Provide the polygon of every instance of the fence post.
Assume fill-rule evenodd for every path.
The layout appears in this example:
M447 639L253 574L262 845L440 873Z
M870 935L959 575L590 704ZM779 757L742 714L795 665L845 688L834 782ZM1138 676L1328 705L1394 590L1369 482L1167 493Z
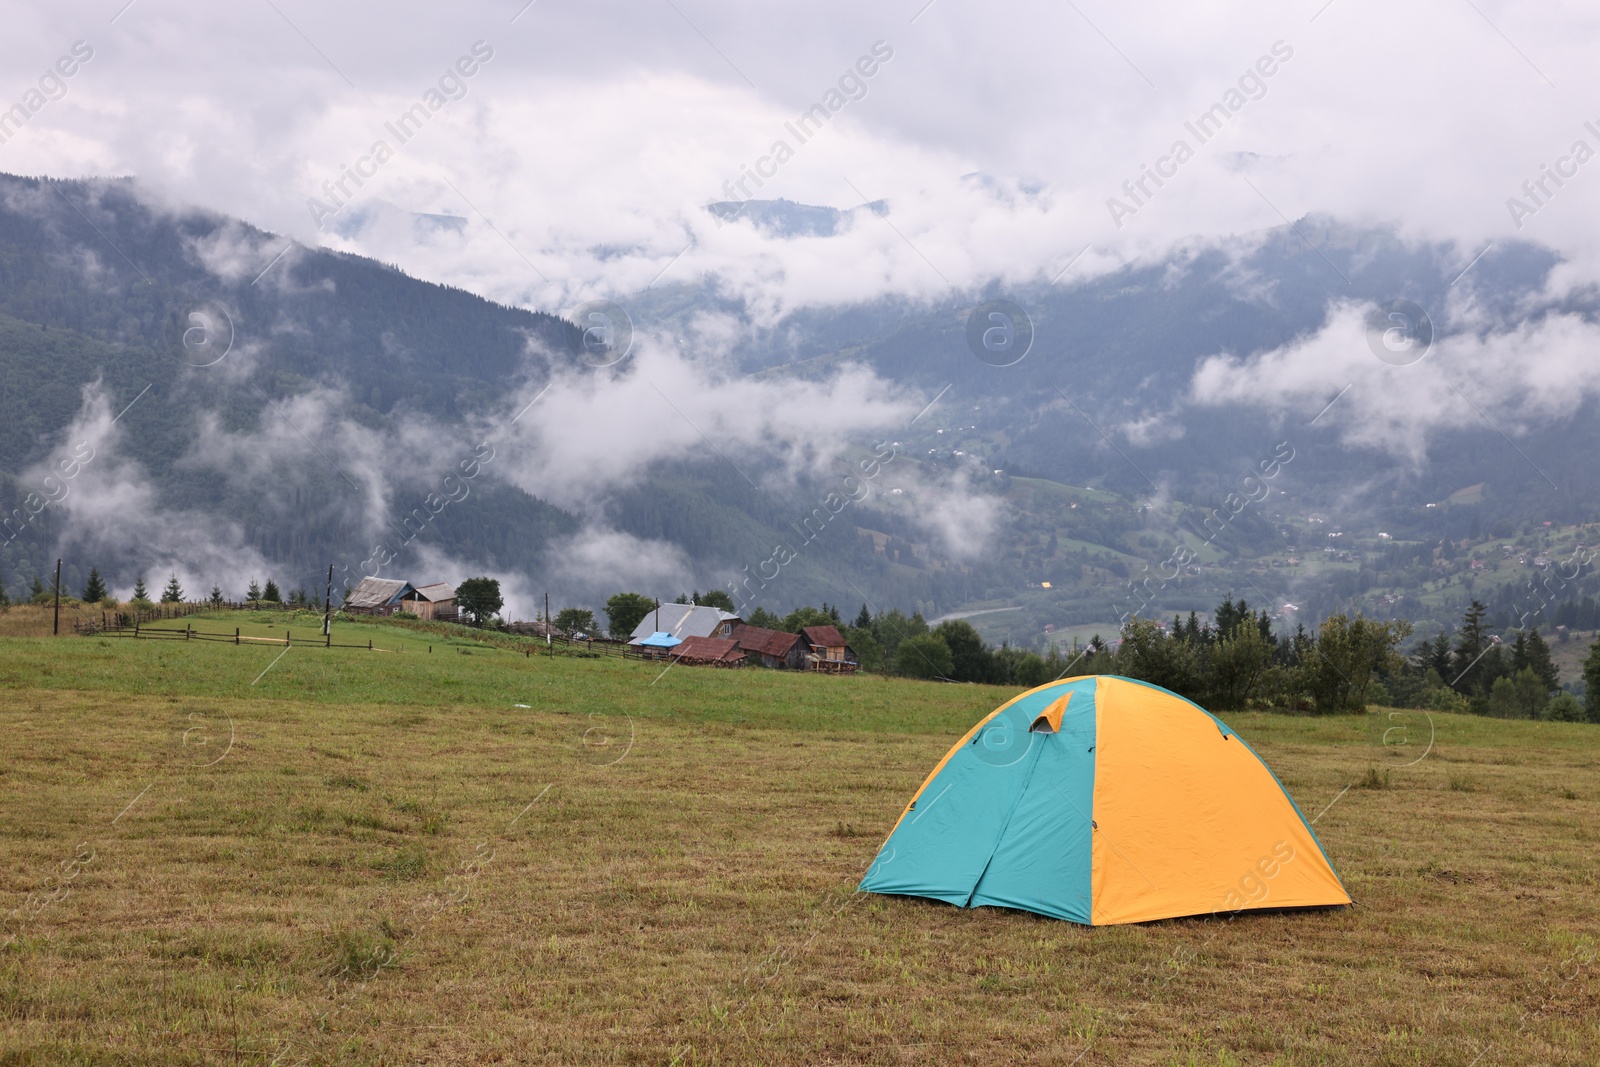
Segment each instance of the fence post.
M136 613L135 630L135 634L136 640L139 636L140 625L139 614L141 613Z
M240 644L240 628L236 626L235 642L236 646Z
M286 646L289 646L291 642L290 630L286 628Z
M373 645L372 640L369 636L369 651L373 649Z

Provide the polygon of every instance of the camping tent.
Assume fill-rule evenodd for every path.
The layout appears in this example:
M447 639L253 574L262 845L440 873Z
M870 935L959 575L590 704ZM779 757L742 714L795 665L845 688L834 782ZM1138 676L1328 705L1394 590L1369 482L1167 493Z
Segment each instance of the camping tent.
M972 728L941 760L912 797L861 884L863 891L928 897L966 907L999 905L1095 926L1249 909L1344 905L1351 901L1313 831L1272 771L1234 731L1194 703L1153 685L1119 677L1091 676L1050 683L1017 696Z

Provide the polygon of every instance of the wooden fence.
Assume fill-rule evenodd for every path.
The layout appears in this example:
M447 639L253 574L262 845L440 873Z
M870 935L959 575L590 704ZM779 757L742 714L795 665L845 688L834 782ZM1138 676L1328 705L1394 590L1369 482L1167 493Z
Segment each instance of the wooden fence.
M284 638L248 636L237 626L232 634L197 630L187 622L183 628L150 626L145 622L179 618L203 610L214 610L208 605L170 605L165 613L157 612L122 613L103 612L101 621L78 619L73 622L73 630L80 635L150 640L205 641L241 644L366 649L376 651L393 651L376 647L370 638L365 644L335 642L329 636L297 637L286 627ZM621 642L575 641L558 634L551 634L548 642L536 639L521 647L495 646L513 654L521 650L526 657L541 653L571 655L603 655L627 659L646 658L637 650Z

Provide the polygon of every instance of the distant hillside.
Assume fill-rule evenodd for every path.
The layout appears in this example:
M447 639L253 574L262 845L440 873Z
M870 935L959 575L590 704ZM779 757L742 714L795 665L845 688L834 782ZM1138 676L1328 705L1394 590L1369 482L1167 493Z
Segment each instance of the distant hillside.
M1199 407L1187 401L1197 365L1211 356L1257 354L1316 332L1334 301L1410 298L1435 309L1468 292L1483 320L1506 322L1551 311L1537 297L1556 261L1537 245L1499 247L1458 284L1460 252L1313 219L1243 249L1198 246L1167 262L1127 268L1092 280L955 295L934 307L894 300L793 312L736 347L742 371L756 380L805 382L854 362L940 402L894 436L896 457L872 497L830 524L759 600L775 610L816 601L942 613L1012 607L973 618L990 636L1040 646L1071 626L1113 627L1121 612L1207 611L1227 592L1276 608L1291 602L1303 621L1347 607L1443 625L1475 594L1513 609L1538 567L1472 570L1473 546L1494 538L1538 555L1555 529L1573 545L1600 516L1600 418L1593 405L1509 439L1487 426L1458 427L1432 437L1425 464L1404 466L1382 450L1342 446L1336 428L1252 406ZM150 561L148 520L207 529L193 549L199 572L248 580L243 567L273 572L283 587L316 589L330 559L356 566L372 552L374 514L391 530L437 483L406 471L471 453L486 415L576 365L577 326L552 315L501 306L357 256L306 248L216 213L155 208L131 181L60 182L0 176L0 507L21 508L97 381L104 425L124 407L117 453L96 461L103 475L130 459L123 485L103 485L93 533L64 527L60 508L46 508L0 547L0 577L14 594L63 552L72 589L90 561L123 589ZM600 518L620 533L679 552L699 588L721 587L768 560L831 488L818 479L760 479L763 458L661 454L638 479L595 496ZM435 518L401 564L429 580L440 559L594 599L615 578L598 564L587 585L551 577L551 550L584 559L573 543L593 522L492 476ZM660 286L626 300L637 329L680 337L702 312L744 318L745 307L710 279L697 286ZM966 317L976 302L1001 295L1025 306L1035 328L1033 351L1016 366L991 367L965 346ZM1255 467L1281 445L1293 451L1266 500L1243 509L1173 577L1133 590L1197 534ZM726 209L730 221L815 237L876 220L779 200ZM994 533L960 559L942 536L930 487L966 495L1000 517ZM180 344L193 307L225 309L234 346L220 373L198 373ZM364 428L411 455L328 454L340 425ZM1600 592L1586 569L1558 592L1567 600ZM251 434L280 441L270 464L239 443ZM308 428L287 418L288 407L321 420ZM607 448L603 425L589 447Z

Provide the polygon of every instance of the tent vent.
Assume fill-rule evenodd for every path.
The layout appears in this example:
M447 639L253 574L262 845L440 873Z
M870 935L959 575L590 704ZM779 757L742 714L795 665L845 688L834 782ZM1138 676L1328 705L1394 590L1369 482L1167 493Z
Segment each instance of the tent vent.
M1062 720L1072 694L1068 693L1045 709L1041 714L1037 716L1030 727L1030 733L1055 733L1059 732Z

